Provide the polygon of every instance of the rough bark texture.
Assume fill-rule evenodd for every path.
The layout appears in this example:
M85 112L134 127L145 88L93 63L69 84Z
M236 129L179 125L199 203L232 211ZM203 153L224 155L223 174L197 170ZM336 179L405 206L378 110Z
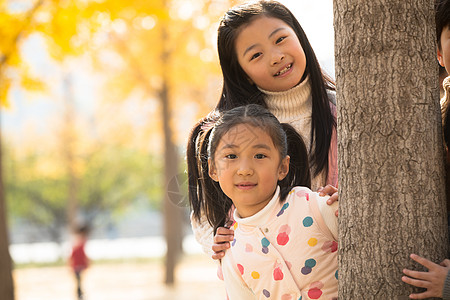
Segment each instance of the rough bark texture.
M435 33L433 1L425 0L406 1L380 0L365 1L353 0L334 0L335 46L338 116L339 190L340 195L339 270L339 299L405 299L414 290L401 281L403 267L418 268L409 258L409 253L416 253L436 262L442 261L446 256L448 244L442 145L439 104L438 77L435 49Z

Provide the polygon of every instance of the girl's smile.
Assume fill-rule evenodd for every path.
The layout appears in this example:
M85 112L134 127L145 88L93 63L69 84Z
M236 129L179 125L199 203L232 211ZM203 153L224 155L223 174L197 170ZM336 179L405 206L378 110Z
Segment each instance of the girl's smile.
M282 69L282 70L278 72L273 76L281 76L287 74L285 73L290 73L290 72L292 69L293 64L291 63L289 64Z
M236 186L238 189L245 190L250 190L255 187L257 186L257 184L248 182L244 182L236 184Z
M256 18L240 30L236 39L235 48L239 64L246 74L249 80L263 90L278 92L290 89L299 83L306 69L306 57L299 40L293 29L283 21L276 18L262 16Z

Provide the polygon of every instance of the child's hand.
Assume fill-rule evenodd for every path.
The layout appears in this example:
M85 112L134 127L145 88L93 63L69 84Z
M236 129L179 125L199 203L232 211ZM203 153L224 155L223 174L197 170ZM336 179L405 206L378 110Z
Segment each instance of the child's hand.
M331 197L327 200L327 204L330 205L335 202L338 201L338 189L330 184L324 187L320 187L317 192L319 193L319 196L324 196L328 195ZM335 215L338 216L338 210L336 210Z
M216 232L215 236L214 237L214 243L211 249L215 252L212 256L213 259L218 260L216 259L221 259L225 254L225 250L229 248L230 246L230 242L233 241L234 237L234 231L225 227L219 227Z
M428 272L422 272L405 269L404 268L403 273L409 276L402 276L402 281L411 285L418 287L424 288L427 290L421 293L415 294L411 294L409 297L412 299L423 299L433 297L442 297L443 289L445 281L447 275L450 270L450 260L446 259L439 265L432 262L415 254L411 254L410 257L415 261L426 267L428 270Z

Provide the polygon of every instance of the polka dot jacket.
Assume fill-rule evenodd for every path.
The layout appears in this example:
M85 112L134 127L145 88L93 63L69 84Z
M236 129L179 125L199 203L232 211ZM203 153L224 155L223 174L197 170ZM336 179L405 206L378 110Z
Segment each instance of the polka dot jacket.
M279 187L268 205L255 215L247 218L240 218L236 210L234 217L235 238L222 261L222 271L229 300L250 299L296 300L319 299L337 299L338 283L337 256L337 218L334 214L336 208L325 204L328 196L322 197L305 187L296 187L289 194L284 202L279 202ZM331 222L325 222L324 218L334 218L335 227L326 226ZM330 211L324 215L324 209Z

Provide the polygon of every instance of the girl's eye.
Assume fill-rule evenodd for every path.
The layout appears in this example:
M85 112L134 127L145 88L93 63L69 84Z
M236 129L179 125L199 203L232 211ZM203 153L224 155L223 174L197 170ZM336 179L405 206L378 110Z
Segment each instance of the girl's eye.
M267 156L263 154L257 154L256 153L255 158L260 159L266 158Z
M277 44L281 42L285 39L287 38L284 36L279 38L276 40L276 42Z
M257 58L262 54L260 53L256 53L254 54L253 54L250 60L253 60Z
M228 159L234 159L238 157L234 154L229 154L224 157Z

